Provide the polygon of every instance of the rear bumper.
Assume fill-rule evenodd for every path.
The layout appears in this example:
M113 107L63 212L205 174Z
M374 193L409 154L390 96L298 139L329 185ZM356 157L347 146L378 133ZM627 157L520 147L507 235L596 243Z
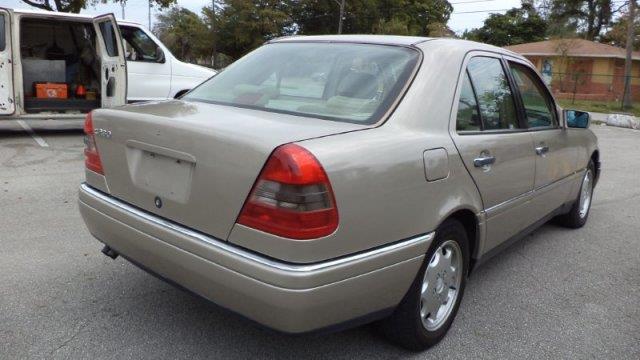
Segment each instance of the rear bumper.
M95 237L138 265L207 299L271 328L288 333L301 333L328 327L393 308L399 303L416 275L434 235L431 233L402 241L380 248L340 258L312 264L291 264L263 256L186 228L124 203L83 183L79 192L79 208L88 229Z

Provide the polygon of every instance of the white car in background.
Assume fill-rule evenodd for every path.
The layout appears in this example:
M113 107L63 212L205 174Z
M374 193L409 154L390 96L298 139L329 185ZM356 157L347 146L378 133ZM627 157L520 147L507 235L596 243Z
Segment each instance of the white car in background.
M112 14L93 17L84 15L0 8L0 121L6 119L45 120L63 120L83 119L86 113L98 108L108 108L123 105L129 102L170 99L181 95L215 74L214 70L178 61L155 36L138 24L127 22L118 23Z
M183 62L174 57L164 44L149 31L140 24L126 21L118 21L119 29L124 40L125 54L127 62L128 94L127 98L129 102L149 100L160 100L178 97L210 77L216 74L214 70L201 66Z

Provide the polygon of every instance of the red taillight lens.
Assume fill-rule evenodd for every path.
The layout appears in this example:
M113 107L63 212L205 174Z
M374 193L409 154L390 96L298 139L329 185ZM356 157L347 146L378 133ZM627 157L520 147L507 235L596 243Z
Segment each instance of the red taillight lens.
M90 170L100 174L104 174L102 165L99 153L96 145L95 136L92 118L92 114L88 113L85 119L84 126L85 137L84 140L85 146L84 150L85 160L85 164L86 168Z
M307 150L300 146L293 144L288 144L279 147L271 154L246 201L238 219L238 223L256 229L287 238L304 240L317 238L329 235L335 231L338 225L338 214L332 189L326 173L316 158Z

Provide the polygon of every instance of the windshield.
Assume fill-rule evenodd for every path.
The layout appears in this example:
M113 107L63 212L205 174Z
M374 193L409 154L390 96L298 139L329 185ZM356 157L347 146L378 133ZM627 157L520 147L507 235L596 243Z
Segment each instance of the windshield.
M254 51L190 92L183 99L287 113L348 122L375 123L389 108L408 80L419 58L418 51L402 47L345 43L277 43L264 46Z

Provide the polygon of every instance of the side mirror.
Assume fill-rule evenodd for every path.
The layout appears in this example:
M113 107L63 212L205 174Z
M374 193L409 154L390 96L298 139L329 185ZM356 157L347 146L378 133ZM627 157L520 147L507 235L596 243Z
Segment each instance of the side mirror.
M160 47L158 47L156 48L156 52L155 61L158 63L164 63L165 61L165 57L164 53Z
M590 113L576 110L564 110L564 115L566 122L568 128L580 128L585 129L589 127L591 119L589 114Z

